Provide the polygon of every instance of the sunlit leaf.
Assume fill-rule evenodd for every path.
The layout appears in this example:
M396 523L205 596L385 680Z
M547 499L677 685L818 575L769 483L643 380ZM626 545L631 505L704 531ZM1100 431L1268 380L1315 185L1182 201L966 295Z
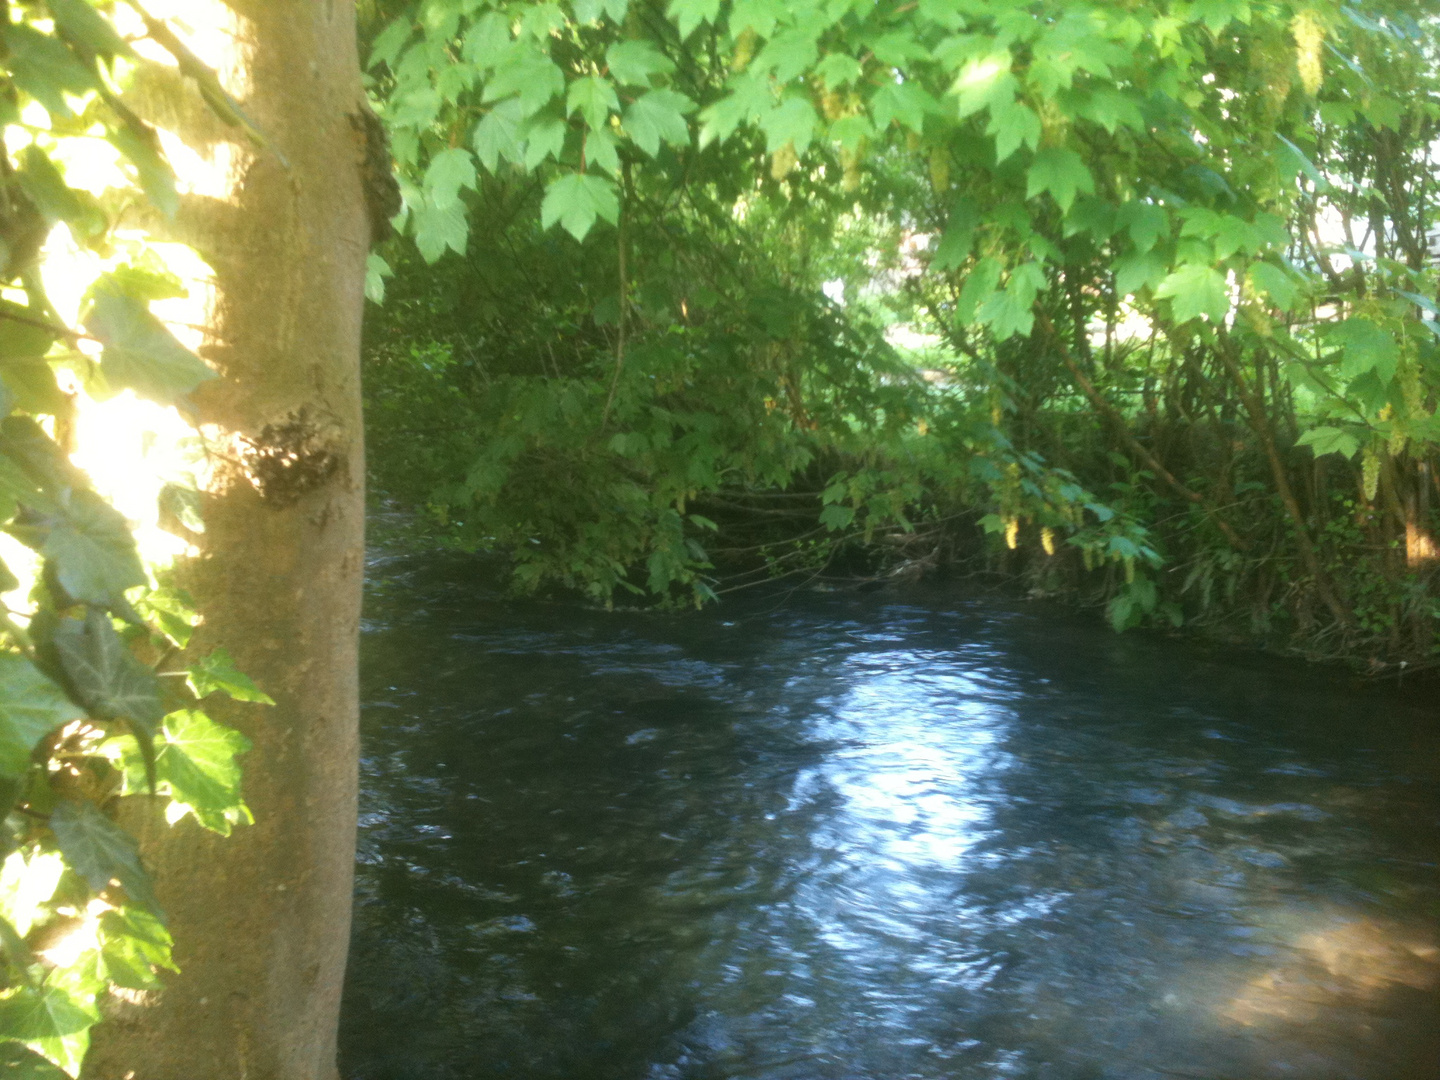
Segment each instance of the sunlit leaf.
M210 654L195 661L188 669L188 681L196 697L203 698L215 692L223 693L236 700L271 705L276 704L250 678L238 670L228 652L222 648L216 648Z
M173 941L166 927L154 914L142 907L127 905L122 908L104 912L100 917L101 959L106 977L117 985L133 989L150 989L159 985L160 981L153 969L158 968L178 972L172 956Z
M30 766L32 752L41 739L67 723L84 718L85 712L68 699L59 686L39 672L30 661L18 656L0 656L0 778L15 778L23 775Z
M22 987L0 1000L0 1031L10 1038L31 1041L55 1038L83 1031L98 1022L99 1017L92 1007L78 1002L62 989L55 987L38 988ZM38 1069L26 1056L13 1053L18 1069ZM45 1076L44 1071L35 1071L34 1076Z
M241 769L237 756L250 750L251 743L237 731L215 723L203 713L195 710L182 710L165 717L163 740L157 753L156 764L157 781L167 785L172 798L190 810L202 826L228 836L234 825L253 821L241 795Z
M96 76L64 42L22 23L10 23L4 28L3 39L8 51L5 64L16 86L36 99L54 116L71 117L73 112L65 99L65 94L82 95L96 87Z
M167 405L174 404L203 383L217 377L213 370L179 342L141 300L104 286L96 290L85 318L86 329L104 344L101 363L107 382L115 389L130 388L139 396Z
M56 513L38 516L37 524L22 530L12 526L12 531L38 548L53 566L58 583L72 600L119 610L129 609L124 594L127 589L146 583L148 579L140 562L134 539L123 516L98 495L82 490L68 492Z

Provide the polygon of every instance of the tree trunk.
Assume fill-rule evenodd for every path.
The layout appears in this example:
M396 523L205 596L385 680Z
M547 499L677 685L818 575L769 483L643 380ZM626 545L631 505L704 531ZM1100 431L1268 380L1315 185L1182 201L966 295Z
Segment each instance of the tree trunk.
M139 833L174 935L181 974L167 977L163 991L111 1003L110 1016L97 1028L84 1076L102 1080L334 1080L336 1031L350 924L357 770L357 637L363 562L363 456L358 361L368 232L361 178L363 147L351 118L361 108L353 6L348 0L227 0L183 5L187 24L202 24L212 7L237 30L224 75L274 151L242 145L233 131L193 117L179 122L182 137L205 153L228 148L234 159L224 191L187 196L175 229L217 272L216 292L202 353L222 376L196 395L201 422L221 457L206 510L201 554L176 568L205 619L191 648L200 655L219 644L278 702L274 708L207 701L216 719L242 730L255 746L244 758L246 796L257 822L222 840L188 820L169 828L144 798L128 799L127 823Z

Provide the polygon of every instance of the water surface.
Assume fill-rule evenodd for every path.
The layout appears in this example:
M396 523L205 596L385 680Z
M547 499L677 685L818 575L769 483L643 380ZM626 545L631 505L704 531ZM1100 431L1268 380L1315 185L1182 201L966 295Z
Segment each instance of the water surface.
M1440 1076L1440 740L1433 694L1385 690L1296 664L1104 630L1094 621L1039 606L928 593L806 596L684 615L625 614L496 599L466 560L436 558L380 564L365 631L362 828L355 931L341 1040L345 1080L739 1080L991 1080L995 1079L1434 1080Z

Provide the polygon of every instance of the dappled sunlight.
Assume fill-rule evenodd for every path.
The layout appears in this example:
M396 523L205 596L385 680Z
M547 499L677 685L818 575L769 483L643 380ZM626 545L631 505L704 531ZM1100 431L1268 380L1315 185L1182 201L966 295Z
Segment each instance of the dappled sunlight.
M1248 980L1220 1010L1221 1018L1246 1027L1316 1023L1333 1010L1377 1007L1390 992L1405 988L1430 992L1440 985L1440 952L1433 929L1382 918L1336 912L1318 917L1319 925L1296 919L1297 925L1278 934L1283 961L1267 965L1262 973Z
M237 43L246 40L243 21L233 7L215 0L147 0L143 9L153 18L167 23L183 33L185 45L204 65L217 72L229 91L242 101L250 89L245 79L251 66L237 55ZM123 5L117 5L113 17L118 30L133 40L137 52L148 60L167 67L176 67L176 61L171 53L146 36L146 26L138 13Z
M128 389L117 392L105 383L102 343L86 335L67 343L69 353L52 357L61 389L72 401L69 456L132 525L142 559L156 569L196 549L162 523L161 493L168 484L189 492L204 490L212 472L213 455L206 440L180 408L140 397ZM215 271L191 248L135 228L116 228L102 251L77 239L63 222L48 236L40 268L46 292L65 325L81 325L92 287L101 274L136 265L172 278L178 294L151 299L150 309L179 343L192 352L202 351L216 298ZM18 127L6 128L12 154L30 140L43 142L75 187L98 197L132 187L123 157L97 124L88 138L50 138L48 114L32 101L27 107L28 135ZM250 150L228 140L197 150L163 127L157 132L175 174L177 192L221 200L233 199L234 173ZM187 2L149 4L150 14L160 19L180 15L188 46L204 63L233 58L236 18L224 4ZM25 608L38 560L23 546L0 539L7 563L21 575L21 585L5 598L12 610ZM115 12L118 23L146 59L174 68L175 57L147 37L140 16L122 5Z

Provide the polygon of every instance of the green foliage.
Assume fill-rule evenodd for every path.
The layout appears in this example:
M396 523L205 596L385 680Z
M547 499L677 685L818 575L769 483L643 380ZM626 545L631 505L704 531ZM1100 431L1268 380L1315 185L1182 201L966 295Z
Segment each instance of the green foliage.
M35 553L32 574L17 547L0 573L8 613L0 617L0 938L0 1072L43 1080L78 1074L100 999L110 987L153 988L160 968L174 970L169 935L136 842L113 818L116 798L131 791L166 796L171 820L190 813L205 827L224 834L250 817L241 794L237 758L249 744L199 711L199 698L218 691L243 701L270 703L221 650L177 670L175 651L186 646L198 618L182 592L158 585L142 557L129 523L69 460L77 392L99 402L125 390L154 404L188 408L187 395L215 373L176 338L150 305L184 293L150 248L133 238L132 197L102 198L83 188L98 144L108 143L155 209L173 217L180 199L154 129L121 100L136 72L152 64L133 49L137 25L170 54L224 121L251 127L241 111L166 25L136 11L123 35L114 20L133 14L122 6L75 0L2 5L5 156L0 166L0 510L0 529ZM73 242L109 268L91 283L75 326L66 325L46 289L42 246L60 224ZM171 485L169 511L187 530L203 529L193 502ZM452 165L439 190L466 182Z
M427 262L466 248L468 219L486 248L429 276L394 249L403 296L372 348L372 411L382 487L426 503L454 534L513 553L521 584L564 583L606 600L615 590L724 589L727 551L757 551L769 571L809 570L890 536L895 551L957 519L985 522L995 560L1040 540L1039 578L1091 583L1117 627L1219 617L1207 597L1255 598L1257 630L1285 621L1330 653L1429 659L1436 635L1431 596L1440 361L1426 194L1440 114L1434 6L1308 3L955 5L681 2L659 7L399 0L385 5L370 57L371 89L394 140L407 206L400 219ZM1331 530L1331 492L1349 487L1364 496L1364 542ZM457 431L420 448L388 435L431 408ZM481 171L433 184L430 171L471 139ZM1393 613L1387 626L1356 616L1372 569ZM896 326L935 341L925 357L901 357L883 341ZM843 309L821 299L825 284L842 286ZM443 243L429 232L432 214L448 214Z

